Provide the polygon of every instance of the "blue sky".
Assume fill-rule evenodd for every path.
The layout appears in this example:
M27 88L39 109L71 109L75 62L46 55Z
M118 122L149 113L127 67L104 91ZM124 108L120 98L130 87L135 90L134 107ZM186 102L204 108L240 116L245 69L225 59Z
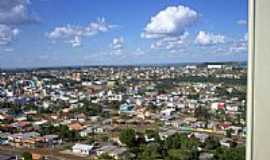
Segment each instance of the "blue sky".
M94 65L163 63L199 62L212 61L243 61L247 59L247 0L146 0L44 0L7 0L0 2L0 67L6 68L29 67L64 66L71 65Z

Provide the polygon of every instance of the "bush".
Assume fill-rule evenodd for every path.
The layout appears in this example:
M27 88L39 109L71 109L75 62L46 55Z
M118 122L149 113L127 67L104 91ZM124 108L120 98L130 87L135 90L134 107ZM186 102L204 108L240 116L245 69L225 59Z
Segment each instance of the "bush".
M32 154L29 152L24 152L22 155L23 159L26 160L32 160Z
M129 129L125 129L121 131L119 138L121 142L121 143L125 144L129 147L131 147L135 146L136 142L136 134L134 129L128 128Z

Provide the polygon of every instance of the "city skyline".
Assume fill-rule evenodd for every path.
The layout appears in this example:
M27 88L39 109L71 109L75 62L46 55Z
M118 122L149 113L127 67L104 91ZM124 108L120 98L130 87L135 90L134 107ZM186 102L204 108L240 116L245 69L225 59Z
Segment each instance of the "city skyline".
M96 0L91 1L83 0L72 0L68 1L60 0L56 1L48 0L10 0L0 2L0 67L6 68L37 67L67 66L74 65L104 65L162 63L174 63L220 61L245 61L247 58L247 1L241 0L209 0L202 2L195 0L162 0L152 1Z

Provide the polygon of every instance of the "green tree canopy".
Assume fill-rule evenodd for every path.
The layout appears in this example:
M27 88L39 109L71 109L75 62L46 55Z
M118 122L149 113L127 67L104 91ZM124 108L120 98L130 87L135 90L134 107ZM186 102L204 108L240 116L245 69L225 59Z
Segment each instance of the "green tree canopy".
M136 143L136 133L134 129L128 128L123 130L122 130L120 134L119 138L121 142L121 143L125 144L129 147L133 147Z
M170 149L188 149L190 150L196 148L199 144L199 143L196 139L190 138L188 138L185 134L181 134L177 133L173 135L168 137L165 141L165 148L169 150Z
M191 151L184 150L180 149L172 149L168 150L168 156L164 159L169 160L190 160L192 156Z
M29 152L24 152L22 155L23 159L26 160L32 160L32 154Z
M145 160L154 160L162 158L161 151L162 153L162 146L159 144L154 142L143 146L142 149L142 153L140 157L140 159Z
M220 146L219 139L213 136L211 136L207 138L205 142L206 146L204 147L209 150L213 150L218 148Z
M216 151L215 158L217 160L245 160L245 146L240 146L242 147L232 148L220 148Z

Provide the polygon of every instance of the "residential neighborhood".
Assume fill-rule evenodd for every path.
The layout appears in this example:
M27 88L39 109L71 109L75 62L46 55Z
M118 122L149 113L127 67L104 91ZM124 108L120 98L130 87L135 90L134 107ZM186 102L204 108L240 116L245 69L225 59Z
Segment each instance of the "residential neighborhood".
M240 160L245 156L246 128L246 86L247 72L246 67L239 63L203 63L199 64L130 66L104 66L53 68L46 68L11 70L0 70L0 155L0 159L20 159L29 156L33 159L111 159L122 160L139 159L143 160L158 159L172 159L176 160L189 159L199 160L230 159L231 155Z

